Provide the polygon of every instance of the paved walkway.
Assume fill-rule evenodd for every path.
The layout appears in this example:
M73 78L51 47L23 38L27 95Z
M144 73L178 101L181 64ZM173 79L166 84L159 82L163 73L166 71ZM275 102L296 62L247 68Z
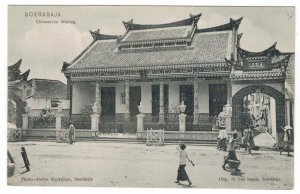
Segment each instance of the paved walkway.
M242 170L241 175L237 176L231 175L231 172L222 170L221 166L223 161L223 158L227 153L208 146L188 146L187 148L190 158L194 161L195 166L188 164L186 169L193 183L192 187L186 187L187 183L179 184L174 183L176 177L178 165L178 154L176 149L176 145L156 146L147 146L143 144L117 143L85 142L80 142L70 145L61 143L45 142L17 142L8 144L8 148L16 163L16 168L15 175L7 179L9 185L40 186L81 186L114 187L173 188L241 188L264 189L289 189L293 188L293 164L294 158L281 155L277 152L273 151L260 151L254 152L251 156L241 149L237 151L238 158L242 161L240 168ZM22 145L25 147L31 164L31 171L26 173L20 153Z

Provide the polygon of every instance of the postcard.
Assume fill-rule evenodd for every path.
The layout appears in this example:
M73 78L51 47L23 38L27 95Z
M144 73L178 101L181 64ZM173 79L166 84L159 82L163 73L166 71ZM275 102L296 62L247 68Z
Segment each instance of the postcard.
M91 187L136 188L187 188L279 190L290 190L294 188L294 144L295 40L295 7L149 6L19 5L8 5L8 82L7 177L7 186Z

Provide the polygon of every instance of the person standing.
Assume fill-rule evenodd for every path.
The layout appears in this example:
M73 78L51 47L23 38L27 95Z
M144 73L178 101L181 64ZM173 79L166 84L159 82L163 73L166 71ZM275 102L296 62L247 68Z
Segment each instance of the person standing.
M228 164L229 160L237 161L239 162L241 161L237 159L236 152L235 152L237 145L237 134L235 131L232 136L232 138L230 138L227 149L228 151L228 155L226 156L222 166L223 169L226 170L225 167L226 164ZM238 168L239 165L238 164L235 168L236 171L241 171Z
M248 153L251 154L251 150L255 149L254 136L254 126L251 125L250 128L248 136L248 140L247 145L248 149Z
M225 128L221 128L223 129L220 129L218 137L218 149L221 150L226 151L227 147L226 149L226 142L227 138L228 138L226 129Z
M186 145L185 144L181 144L176 148L179 152L179 166L177 174L177 181L175 181L175 183L179 183L179 181L187 181L189 182L188 186L192 185L192 183L189 178L185 170L186 163L186 159L187 159L194 165L192 161L189 159L187 154L185 150L186 149Z
M283 152L287 152L289 157L290 155L290 146L292 142L293 139L292 134L292 127L290 126L286 126L283 128L284 132L284 147L280 152L280 156L282 153Z
M75 127L71 121L70 124L68 134L69 141L70 145L71 143L72 145L74 140L73 139L75 131Z

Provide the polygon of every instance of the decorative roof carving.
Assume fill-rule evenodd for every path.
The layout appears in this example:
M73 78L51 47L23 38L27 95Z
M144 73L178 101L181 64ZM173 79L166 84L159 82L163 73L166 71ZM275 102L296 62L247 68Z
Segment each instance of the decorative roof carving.
M90 32L94 40L103 40L116 39L120 36L116 35L108 35L102 34L100 33L100 29L96 30L98 31L91 31L90 29Z
M276 49L276 45L277 43L276 41L273 45L266 49L262 51L258 52L254 52L248 51L243 49L238 46L237 45L237 49L239 56L243 59L249 58L262 57L266 57L270 58L272 56L281 54L280 53L280 51Z
M196 32L207 32L224 31L231 30L235 29L233 28L238 29L241 22L243 18L243 17L240 18L236 20L233 20L231 17L229 23L222 25L214 27L209 28L201 29L196 30Z
M27 70L25 73L21 74L20 68L22 61L22 59L21 59L13 65L9 66L8 67L8 81L11 82L18 80L23 81L27 81L27 80L30 70Z
M122 21L127 31L132 30L141 30L150 29L163 28L174 27L183 26L187 26L195 24L197 24L202 14L201 12L200 14L194 15L190 14L190 18L189 18L182 20L174 22L161 24L153 24L149 25L141 24L134 24L132 19L129 21L128 22Z

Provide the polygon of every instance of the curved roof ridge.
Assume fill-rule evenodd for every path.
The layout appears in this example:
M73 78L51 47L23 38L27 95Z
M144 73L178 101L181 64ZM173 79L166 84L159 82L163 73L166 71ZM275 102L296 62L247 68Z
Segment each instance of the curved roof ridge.
M190 25L198 23L198 21L202 15L202 13L195 15L190 14L190 18L189 18L182 20L168 23L158 24L134 24L132 18L131 20L127 22L123 21L122 22L124 25L127 31L130 30L142 30L147 29L164 28L170 27L185 26Z
M100 33L100 29L96 30L98 31L93 31L89 30L89 31L91 34L94 40L104 40L113 39L117 39L117 38L121 36L119 35L112 35L102 34Z
M232 30L234 26L235 27L238 29L241 22L243 18L243 17L240 18L236 20L233 20L231 17L229 23L213 27L201 29L197 29L196 32L208 32L221 31Z
M237 46L238 52L243 53L249 54L247 55L250 56L255 56L265 54L276 50L278 51L276 48L277 42L275 42L275 43L266 49L258 52L254 52L243 49L241 47Z

